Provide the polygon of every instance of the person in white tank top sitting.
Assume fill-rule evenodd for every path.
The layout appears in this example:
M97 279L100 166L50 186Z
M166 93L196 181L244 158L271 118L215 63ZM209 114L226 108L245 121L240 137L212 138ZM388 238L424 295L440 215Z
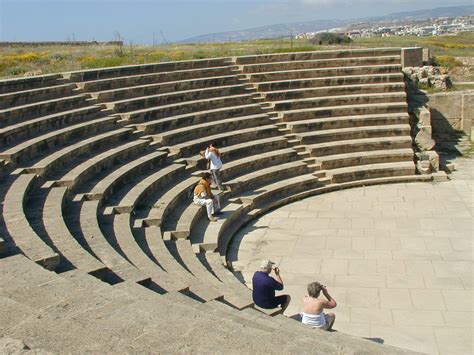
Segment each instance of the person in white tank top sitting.
M321 285L318 281L308 284L307 289L308 295L303 298L303 312L301 312L302 322L315 328L326 330L331 330L335 320L335 313L330 313L326 314L322 311L325 309L334 309L337 305L336 301L330 296L328 291L325 286ZM321 290L326 299L326 300L318 298L321 292Z

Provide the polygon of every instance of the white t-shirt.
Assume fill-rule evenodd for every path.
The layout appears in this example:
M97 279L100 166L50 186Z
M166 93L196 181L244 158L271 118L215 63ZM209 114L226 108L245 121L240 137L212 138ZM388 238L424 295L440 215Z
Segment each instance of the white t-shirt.
M213 152L208 149L206 149L205 154L205 158L209 160L210 160L210 169L212 170L216 170L221 168L222 166L222 162L220 158Z

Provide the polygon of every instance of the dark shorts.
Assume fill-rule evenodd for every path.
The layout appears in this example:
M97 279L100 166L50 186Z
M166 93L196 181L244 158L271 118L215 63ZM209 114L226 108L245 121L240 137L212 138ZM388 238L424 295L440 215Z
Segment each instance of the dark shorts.
M270 300L264 304L260 305L257 306L260 306L262 308L269 309L278 308L276 307L281 306L287 302L287 295L280 295L282 296L277 296L271 300Z

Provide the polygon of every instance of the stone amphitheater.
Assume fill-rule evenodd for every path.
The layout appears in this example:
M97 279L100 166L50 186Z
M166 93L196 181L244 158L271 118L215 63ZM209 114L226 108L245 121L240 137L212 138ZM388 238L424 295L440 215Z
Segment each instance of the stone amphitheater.
M433 175L416 175L404 79L401 69L410 59L410 49L387 48L383 49L343 50L232 57L108 68L0 81L0 207L0 344L4 352L58 353L221 352L266 353L404 354L412 352L343 333L314 331L283 315L257 309L252 303L251 292L234 274L227 255L234 235L253 221L282 206L310 197L368 185L432 181ZM203 208L193 205L188 195L206 166L198 152L210 141L219 142L224 163L222 174L225 183L223 216L215 223L208 223Z

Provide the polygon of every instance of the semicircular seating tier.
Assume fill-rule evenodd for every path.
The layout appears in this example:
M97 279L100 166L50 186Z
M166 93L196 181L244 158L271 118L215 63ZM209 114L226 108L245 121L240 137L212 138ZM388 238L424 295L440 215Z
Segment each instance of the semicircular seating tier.
M186 311L194 310L210 318L228 317L260 332L279 330L295 335L303 330L284 316L269 321L252 307L251 291L234 276L226 265L226 250L232 236L245 224L272 209L308 196L364 185L423 180L430 177L416 175L401 62L401 49L384 49L308 52L210 59L107 68L0 81L0 165L1 187L0 252L4 266L21 264L40 279L48 279L34 263L54 271L64 284L87 293L88 287L100 293L143 300L160 309L178 307L186 321ZM224 215L215 223L209 223L203 207L193 206L190 193L205 169L205 161L198 153L211 141L218 142L224 166L221 172L226 188L221 194ZM300 342L324 344L331 352L330 339L313 336ZM379 352L380 346L359 340L364 349Z

